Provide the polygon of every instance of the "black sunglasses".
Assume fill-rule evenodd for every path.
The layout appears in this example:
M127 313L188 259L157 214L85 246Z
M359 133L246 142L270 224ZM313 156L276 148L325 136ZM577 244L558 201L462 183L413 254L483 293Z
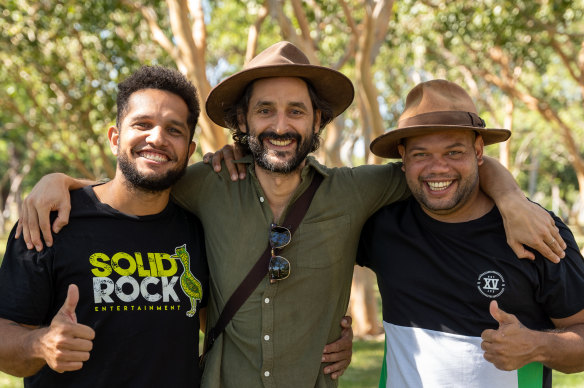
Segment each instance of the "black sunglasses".
M274 283L279 280L284 280L290 275L290 262L284 257L275 255L274 250L282 248L289 244L291 240L291 233L289 229L275 224L271 224L269 237L269 241L271 248L271 258L269 264L268 270L270 282Z

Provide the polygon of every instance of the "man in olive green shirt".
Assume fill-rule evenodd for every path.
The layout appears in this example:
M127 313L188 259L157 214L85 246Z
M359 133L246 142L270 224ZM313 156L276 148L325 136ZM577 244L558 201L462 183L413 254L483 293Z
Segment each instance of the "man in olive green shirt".
M282 223L289 207L307 189L316 173L324 177L305 216L287 246L276 253L290 261L290 274L288 278L271 283L266 277L236 313L207 356L202 383L203 387L332 387L338 384L324 373L321 361L324 345L339 338L341 330L339 323L347 308L358 241L362 225L380 207L408 196L406 185L399 165L365 166L354 168L327 168L308 155L318 147L318 135L327 123L346 109L353 99L352 83L339 72L310 64L305 55L290 43L280 42L263 51L242 70L217 85L208 97L206 105L209 117L218 124L232 128L237 143L248 147L251 154L238 162L246 167L248 179L233 182L227 170L216 174L209 165L197 164L189 166L186 176L174 187L173 196L177 202L197 215L204 224L210 275L210 295L207 325L213 326L227 301L266 248L271 223ZM491 183L490 195L505 209L525 209L529 206L521 195L494 195L502 188L508 191L510 176L501 176L504 170L491 161L485 171L484 181ZM546 228L544 236L555 233Z

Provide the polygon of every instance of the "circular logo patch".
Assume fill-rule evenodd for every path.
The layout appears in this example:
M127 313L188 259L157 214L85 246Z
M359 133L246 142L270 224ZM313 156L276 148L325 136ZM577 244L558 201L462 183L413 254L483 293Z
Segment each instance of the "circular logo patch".
M505 286L505 281L502 275L495 271L486 271L479 275L477 282L477 286L479 291L485 296L489 298L495 298L499 296L504 292Z

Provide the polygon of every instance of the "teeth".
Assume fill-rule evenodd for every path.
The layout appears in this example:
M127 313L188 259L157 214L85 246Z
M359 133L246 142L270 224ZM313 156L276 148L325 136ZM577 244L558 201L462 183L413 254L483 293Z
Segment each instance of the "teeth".
M450 181L434 182L427 182L428 185L432 191L438 191L443 190L450 186L451 185L453 181L451 179Z
M164 162L168 160L169 159L165 156L157 153L147 152L144 152L140 153L140 156L149 160L155 161L158 162Z
M274 145L279 146L286 146L293 142L289 139L285 140L282 140L270 139L269 142Z

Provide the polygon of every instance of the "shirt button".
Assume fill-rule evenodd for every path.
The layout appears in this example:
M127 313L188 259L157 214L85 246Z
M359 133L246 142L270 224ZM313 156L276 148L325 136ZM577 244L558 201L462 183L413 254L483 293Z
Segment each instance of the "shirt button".
M269 335L265 335L264 338L265 341L269 341L270 337Z
M269 298L265 298L264 302L266 303L266 304L270 302L270 299Z
M259 197L260 202L264 203L262 202L264 202L264 197ZM268 373L267 371L266 373Z
M265 371L264 374L265 377L269 377L270 376L270 372L269 371Z

